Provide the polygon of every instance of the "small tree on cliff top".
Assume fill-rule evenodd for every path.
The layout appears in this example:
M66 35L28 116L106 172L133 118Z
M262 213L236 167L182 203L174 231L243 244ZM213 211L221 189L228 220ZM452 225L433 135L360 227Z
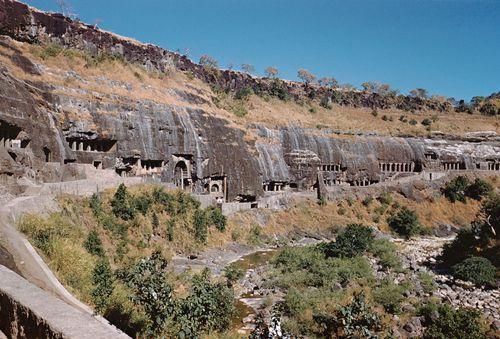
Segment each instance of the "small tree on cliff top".
M270 66L265 69L265 72L268 77L273 78L277 76L279 72L277 68L273 67Z
M241 69L245 72L249 74L251 74L255 72L255 67L253 65L249 64L242 64L241 67Z
M315 80L316 82L316 76L308 71L304 69L299 69L297 74L298 78L302 80L305 84L309 84L314 82Z
M334 88L339 86L338 81L333 77L323 77L317 82L322 86L324 86Z
M218 68L218 61L214 58L212 56L208 55L205 54L200 57L199 64L207 68Z

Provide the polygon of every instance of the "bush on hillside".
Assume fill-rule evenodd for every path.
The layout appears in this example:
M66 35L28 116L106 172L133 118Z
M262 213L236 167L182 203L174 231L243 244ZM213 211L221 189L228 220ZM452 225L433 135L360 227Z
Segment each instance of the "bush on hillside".
M398 235L402 236L407 239L419 233L421 229L418 217L415 212L409 209L404 205L397 213L390 216L387 220L390 228L395 231Z
M377 338L376 333L381 330L382 326L380 316L373 310L369 306L365 300L363 292L355 295L351 303L338 309L333 316L325 313L315 314L313 319L319 326L322 330L319 336L326 338Z
M200 243L206 243L208 234L208 229L206 219L206 215L200 210L195 210L195 212L193 218L193 222L195 239Z
M210 225L211 226L215 226L216 229L221 232L224 232L226 228L227 223L227 219L222 213L221 209L220 209L216 207L208 207L206 210L207 219Z
M165 325L169 317L172 313L174 305L172 298L173 287L167 280L166 276L167 270L167 261L159 251L155 251L151 256L145 259L141 259L128 269L120 271L118 275L123 282L129 287L132 293L129 298L135 304L143 309L147 317L148 321L145 331L149 336L159 336L165 329Z
M347 258L356 256L364 253L372 243L374 238L373 233L371 228L358 224L349 224L346 229L339 233L335 242L331 242L327 244L322 244L321 247L328 258L329 257L336 257Z
M130 198L129 194L125 185L123 183L120 184L111 201L112 210L114 215L119 218L126 221L134 218L135 214L135 210L131 207Z
M470 183L469 179L464 176L458 176L449 182L442 188L442 192L446 198L452 202L460 201L461 202L466 202L466 191Z
M480 314L477 310L461 308L455 310L450 306L446 304L438 305L428 305L421 310L421 314L424 316L425 320L426 329L423 336L424 339L436 339L457 338L478 339L482 339L486 338L485 334L481 326L480 319ZM438 317L434 317L433 314L437 311Z
M385 310L387 312L392 314L396 314L401 312L401 304L405 298L404 298L403 294L406 290L405 286L395 284L395 283L387 279L382 281L381 285L373 290L373 295L375 302L379 303Z
M221 332L227 330L230 326L232 317L235 312L234 299L234 293L232 289L225 284L218 282L212 282L210 270L206 268L199 274L194 276L191 280L191 287L187 297L177 301L174 312L172 328L170 331L174 337L189 338L197 338L203 333L208 333L216 331Z
M99 256L103 256L104 254L104 249L102 243L102 242L96 229L92 229L89 233L84 243L84 248L91 254Z
M383 238L381 239L375 239L371 245L369 250L379 259L379 264L385 269L391 268L397 270L401 269L401 262L397 254L397 246L388 239Z
M465 191L465 195L470 198L477 200L479 200L489 195L493 192L493 188L491 184L479 178L476 178L475 181L468 186Z
M464 280L472 282L477 286L484 285L493 286L495 282L496 269L488 259L480 257L470 257L462 262L457 264L452 267L452 272L454 277Z
M102 209L102 203L99 195L95 193L93 193L89 201L89 205L94 215L94 216L98 216L101 213Z
M114 278L111 269L109 261L107 258L100 258L95 267L92 274L92 280L94 288L91 293L93 302L95 306L97 311L100 313L104 312L107 308L109 304L110 297L113 292L114 288Z

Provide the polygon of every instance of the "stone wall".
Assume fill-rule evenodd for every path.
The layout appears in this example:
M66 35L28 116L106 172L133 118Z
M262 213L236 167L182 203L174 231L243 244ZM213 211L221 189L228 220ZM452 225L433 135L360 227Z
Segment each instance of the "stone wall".
M78 310L38 288L4 266L0 266L0 329L7 337L20 338L90 338L94 339L101 338L129 338L129 337L103 320Z

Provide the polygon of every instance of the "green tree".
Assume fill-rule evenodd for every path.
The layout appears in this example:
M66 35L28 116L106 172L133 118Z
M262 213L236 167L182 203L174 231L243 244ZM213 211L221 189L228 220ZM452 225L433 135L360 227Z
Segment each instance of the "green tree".
M476 200L480 200L484 197L486 197L492 193L493 192L493 188L491 184L486 181L479 178L476 178L474 182L469 185L468 186L465 190L465 192L466 196Z
M94 215L95 216L101 215L100 214L102 210L102 203L99 195L95 193L93 193L89 201L89 205Z
M151 223L152 225L153 231L158 229L159 227L159 221L158 217L156 213L153 213L152 215L152 219Z
M114 278L111 269L109 261L107 258L101 257L96 264L93 271L92 278L93 285L94 287L91 293L93 301L97 311L100 313L104 312L107 308L109 304L110 297L113 292L114 288Z
M221 210L219 208L215 207L209 207L206 211L207 214L209 219L210 224L214 226L218 231L223 232L225 231L227 223L227 218L223 215Z
M327 256L332 257L350 258L364 253L372 243L374 238L372 230L368 227L358 224L349 224L347 228L338 235L336 241L321 246Z
M398 234L408 239L419 232L421 228L419 222L418 217L415 212L409 209L404 205L398 212L390 216L387 220L389 227L393 230Z
M134 217L135 213L134 209L130 208L130 198L126 187L123 183L120 184L111 201L112 210L114 215L124 220L130 220Z
M99 256L103 256L104 254L104 249L102 243L102 242L96 229L92 229L89 233L84 243L84 248L91 254Z
M178 302L174 318L174 322L178 327L178 336L186 338L194 338L198 337L203 333L207 333L217 331L221 332L228 329L231 323L231 318L235 311L234 302L234 291L225 284L219 283L213 283L211 277L209 269L205 269L202 273L194 276L191 281L191 286L189 294L185 299Z
M438 312L439 316L431 319L429 315L426 316L428 324L423 336L424 339L457 339L461 338L474 339L482 339L486 337L480 323L480 314L477 310L460 308L456 310L446 304L438 306Z
M452 202L460 201L461 202L466 202L466 197L465 193L470 183L469 179L464 176L458 176L446 184L444 188L442 188L442 192L446 198Z
M208 234L208 230L206 218L205 213L204 214L202 210L197 209L194 214L193 219L194 230L195 234L195 238L198 242L202 243L206 243L207 238Z
M172 242L174 238L174 223L175 225L174 219L169 219L167 222L167 240L170 242Z
M167 272L167 261L159 251L155 251L149 258L139 260L128 271L122 271L119 275L120 277L132 291L130 298L134 303L142 307L148 319L147 334L151 336L157 336L164 332L166 323L169 317L173 314L174 304L172 298L172 293L173 289L166 276Z
M480 257L471 257L466 259L462 262L457 264L452 267L452 272L455 277L464 280L472 282L477 286L484 285L493 286L495 282L496 269L488 259Z

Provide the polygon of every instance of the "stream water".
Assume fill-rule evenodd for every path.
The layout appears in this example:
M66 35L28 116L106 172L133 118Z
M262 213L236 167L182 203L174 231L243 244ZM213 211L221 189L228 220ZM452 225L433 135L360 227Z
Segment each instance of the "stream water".
M263 296L254 294L253 291L246 291L240 295L236 301L236 312L233 318L233 327L243 333L249 333L253 328L253 323L257 310L258 304L260 306ZM255 252L247 255L232 263L232 265L245 271L245 277L247 277L249 271L266 264L278 254L279 250L277 249L271 249Z

